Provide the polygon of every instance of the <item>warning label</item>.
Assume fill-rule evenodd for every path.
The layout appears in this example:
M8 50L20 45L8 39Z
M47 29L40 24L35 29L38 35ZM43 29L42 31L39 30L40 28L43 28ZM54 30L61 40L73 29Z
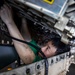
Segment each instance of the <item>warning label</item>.
M52 4L54 3L54 0L42 0L47 3Z

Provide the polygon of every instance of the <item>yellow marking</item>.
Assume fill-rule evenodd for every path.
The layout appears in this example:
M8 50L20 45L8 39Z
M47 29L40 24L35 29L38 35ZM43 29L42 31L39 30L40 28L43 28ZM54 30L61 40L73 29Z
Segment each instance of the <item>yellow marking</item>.
M6 69L9 71L13 69L11 68Z
M47 3L52 4L54 3L54 0L42 0Z

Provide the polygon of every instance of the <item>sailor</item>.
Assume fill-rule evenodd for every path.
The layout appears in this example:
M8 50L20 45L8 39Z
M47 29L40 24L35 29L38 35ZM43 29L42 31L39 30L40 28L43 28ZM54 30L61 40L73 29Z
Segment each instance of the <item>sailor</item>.
M19 39L27 41L37 46L38 46L36 42L34 41L36 40L31 39L31 37L27 28L26 19L23 19L22 21L23 35L21 34L16 25L13 19L12 13L10 8L6 5L3 5L3 7L1 7L0 14L0 16L3 21L6 25L11 36ZM41 46L41 50L47 58L51 57L59 53L64 52L63 50L65 49L66 51L70 49L67 49L66 45L61 42L60 41L60 40L56 34L47 34L49 35L44 35L46 36L42 38L42 42L40 42L44 45ZM35 62L41 60L43 56L39 53L38 52L36 49L26 44L13 40L12 40L14 44L14 46L19 56L25 64L29 64L33 62Z

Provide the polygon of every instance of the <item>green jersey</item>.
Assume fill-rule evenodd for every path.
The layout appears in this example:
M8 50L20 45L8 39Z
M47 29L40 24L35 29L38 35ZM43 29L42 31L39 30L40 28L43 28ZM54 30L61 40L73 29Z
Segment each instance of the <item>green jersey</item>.
M35 56L35 58L33 62L36 62L41 60L43 59L39 56L38 56L37 52L38 54L38 49L37 51L34 47L30 46L31 50L34 52ZM38 46L36 42L33 40L31 41L30 42L30 43L36 46Z

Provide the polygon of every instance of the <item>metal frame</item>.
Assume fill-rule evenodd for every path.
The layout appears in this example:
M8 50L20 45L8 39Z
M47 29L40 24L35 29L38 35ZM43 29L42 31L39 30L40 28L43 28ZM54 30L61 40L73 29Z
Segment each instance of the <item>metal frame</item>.
M41 12L46 15L56 19L59 19L59 17L63 16L63 15L65 12L68 6L67 2L69 1L67 0L61 0L63 1L59 0L55 0L53 4L51 5L47 3L46 3L42 0L37 1L39 0L16 0L30 7L31 8L32 8L40 12Z

